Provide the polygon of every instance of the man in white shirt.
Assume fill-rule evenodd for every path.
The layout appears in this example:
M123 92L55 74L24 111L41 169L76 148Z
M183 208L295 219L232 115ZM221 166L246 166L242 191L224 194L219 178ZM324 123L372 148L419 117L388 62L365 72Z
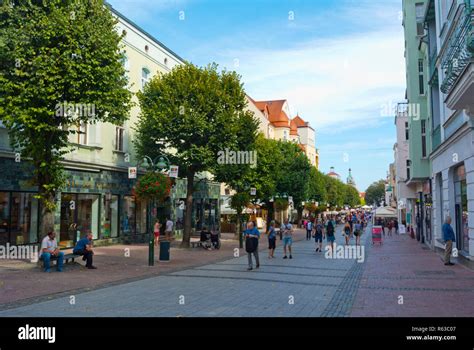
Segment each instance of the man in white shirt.
M57 258L57 271L62 272L63 263L64 257L64 253L59 250L57 243L55 239L56 233L51 231L48 235L44 237L41 244L40 257L44 263L44 272L50 272L50 262L51 258Z
M168 217L166 222L165 229L165 235L167 240L170 240L173 230L174 223L173 222L170 218L171 217Z

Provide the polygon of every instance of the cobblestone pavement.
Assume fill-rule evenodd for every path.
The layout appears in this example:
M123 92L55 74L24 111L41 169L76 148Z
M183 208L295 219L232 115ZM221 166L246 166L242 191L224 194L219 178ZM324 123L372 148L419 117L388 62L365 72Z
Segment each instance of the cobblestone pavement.
M453 266L444 266L441 256L426 247L407 235L395 235L385 238L383 245L370 245L368 257L361 275L359 288L352 309L351 316L399 317L473 317L474 310L474 271L460 264ZM456 263L456 259L451 260Z
M0 316L167 316L240 316L253 317L276 316L348 316L357 291L364 263L359 263L354 259L326 259L324 253L316 253L314 241L302 241L293 243L294 252L293 259L282 259L282 250L279 246L275 259L268 259L265 249L260 252L261 268L246 272L247 256L242 256L228 260L188 269L146 279L85 292L75 295L69 295L0 312ZM340 226L336 235L338 243L342 243L343 239ZM266 245L266 240L262 240L260 245ZM364 242L368 237L366 233L363 237Z

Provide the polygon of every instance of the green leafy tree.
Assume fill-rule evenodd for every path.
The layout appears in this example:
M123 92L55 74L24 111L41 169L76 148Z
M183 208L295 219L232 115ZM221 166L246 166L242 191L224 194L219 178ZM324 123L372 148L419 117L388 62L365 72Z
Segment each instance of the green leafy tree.
M38 196L42 202L42 231L53 229L53 217L52 212L55 208L55 195L64 184L64 175L61 161L65 153L70 151L69 136L77 132L77 125L87 123L108 122L121 125L126 119L131 105L131 94L127 88L128 82L120 60L123 56L120 45L121 37L115 29L117 21L101 0L43 0L15 1L1 3L0 11L0 119L8 129L12 147L21 154L21 159L32 163L34 171L32 183L38 187Z
M326 186L325 175L323 174L314 167L311 167L309 176L308 193L308 200L315 201L321 205L326 202L327 198L327 191Z
M383 199L385 194L385 180L382 179L373 183L367 188L365 198L365 202L370 205L374 204L374 202L377 206L381 205Z
M280 165L281 175L278 180L276 188L277 192L282 193L287 193L288 195L293 197L293 202L298 214L298 221L300 221L304 207L302 203L307 200L308 194L308 187L311 165L306 155L295 143L280 141L278 144L282 157L282 161Z
M350 185L345 185L345 204L351 207L355 207L359 205L360 205L360 200L359 193L356 188Z
M180 176L184 176L187 180L186 206L182 247L190 247L192 209L195 175L204 171L216 172L216 181L227 182L233 176L240 178L248 171L246 165L239 167L229 167L228 172L220 170L219 154L226 150L245 151L254 149L255 129L252 114L245 110L246 98L239 76L234 72L223 71L219 72L216 63L203 68L188 63L174 67L170 73L156 76L145 86L143 93L138 94L141 109L141 113L137 128L137 137L134 144L140 157L146 155L154 157L165 153L170 160L180 166Z

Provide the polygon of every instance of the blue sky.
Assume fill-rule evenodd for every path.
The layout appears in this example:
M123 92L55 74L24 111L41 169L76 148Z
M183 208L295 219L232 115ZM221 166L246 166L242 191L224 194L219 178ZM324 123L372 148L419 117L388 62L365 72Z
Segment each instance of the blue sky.
M389 163L393 161L393 145L395 141L394 116L386 111L403 99L405 91L405 74L403 52L403 31L401 23L401 0L137 0L109 0L110 4L185 59L199 65L215 62L223 68L235 70L241 75L247 93L256 100L287 99L293 114L298 113L316 129L316 146L320 151L320 170L327 173L332 165L345 180L350 167L360 191L364 191L370 183L386 176Z

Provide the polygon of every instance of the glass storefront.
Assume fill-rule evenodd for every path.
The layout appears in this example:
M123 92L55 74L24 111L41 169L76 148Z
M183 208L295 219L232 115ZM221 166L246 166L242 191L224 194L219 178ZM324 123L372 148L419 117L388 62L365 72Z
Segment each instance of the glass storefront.
M76 194L62 193L61 198L61 213L60 236L60 241L59 243L61 247L71 247L88 232L92 232L93 236L93 239L97 239L99 230L99 201L100 195L92 194Z
M465 167L466 166L462 165L455 169L454 174L455 201L456 211L456 236L458 244L458 248L467 252L469 249L469 239L468 232L469 234L468 219L467 196L467 187Z
M124 235L129 235L142 234L146 233L147 209L146 202L137 200L132 196L124 196L123 200L121 220L121 230Z
M118 206L119 202L119 199L117 195L107 195L103 197L104 201L103 205L104 211L104 216L105 222L101 230L100 234L100 238L103 239L110 238L114 238L118 237L119 214L119 210Z
M198 199L193 201L193 226L197 231L201 230L205 226L210 230L214 230L218 228L219 224L218 219L216 215L217 211L218 201L217 199Z
M9 192L0 192L0 245L5 245L9 240L9 208L10 196Z
M8 242L19 245L34 243L38 242L38 225L39 211L38 200L33 197L33 193L23 192L0 192L0 243L4 244Z

